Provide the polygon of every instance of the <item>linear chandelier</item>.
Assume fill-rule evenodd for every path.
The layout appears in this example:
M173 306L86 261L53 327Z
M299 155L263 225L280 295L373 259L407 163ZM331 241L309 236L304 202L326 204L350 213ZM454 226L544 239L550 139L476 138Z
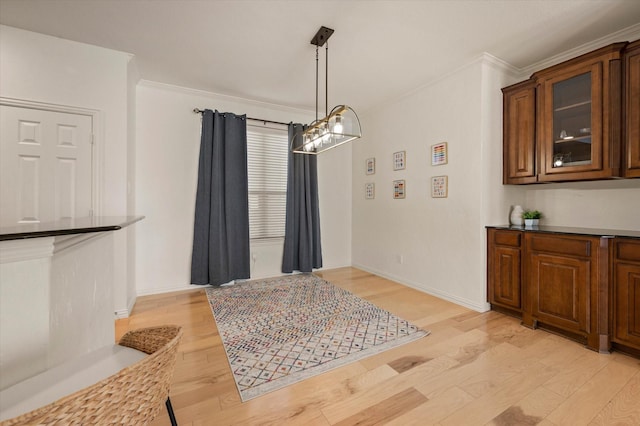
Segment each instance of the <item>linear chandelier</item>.
M335 106L329 113L328 108L328 40L335 30L322 26L310 42L316 46L316 119L293 137L294 153L309 154L315 155L362 137L360 122L357 115L353 109L346 105ZM318 119L318 84L319 48L325 45L325 118Z

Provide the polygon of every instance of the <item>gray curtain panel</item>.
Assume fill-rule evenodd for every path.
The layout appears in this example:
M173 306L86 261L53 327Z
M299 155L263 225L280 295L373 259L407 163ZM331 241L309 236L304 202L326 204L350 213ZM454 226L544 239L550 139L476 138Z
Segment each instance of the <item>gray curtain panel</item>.
M294 154L291 147L300 145L301 131L304 127L300 124L290 124L288 130L289 134L288 175L287 188L285 233L282 272L289 273L294 271L311 272L313 268L322 268L322 263L318 190L317 167L317 159L316 155Z
M246 279L250 277L249 221L248 204L247 149L246 117L228 113L222 113L205 110L203 114L197 191L196 198L194 230L191 272L191 283L201 285L211 284L215 286L229 282L235 279Z

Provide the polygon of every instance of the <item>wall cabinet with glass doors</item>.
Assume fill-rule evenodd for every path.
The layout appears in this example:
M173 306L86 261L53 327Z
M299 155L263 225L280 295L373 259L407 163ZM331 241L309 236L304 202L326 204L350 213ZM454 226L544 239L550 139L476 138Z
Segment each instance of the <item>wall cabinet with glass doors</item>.
M625 176L630 177L621 166L623 157L623 149L633 146L623 142L625 93L632 85L623 80L628 74L627 69L635 69L637 60L625 62L624 54L627 43L616 43L535 73L529 80L503 89L504 109L504 170L503 183L510 184L606 179Z

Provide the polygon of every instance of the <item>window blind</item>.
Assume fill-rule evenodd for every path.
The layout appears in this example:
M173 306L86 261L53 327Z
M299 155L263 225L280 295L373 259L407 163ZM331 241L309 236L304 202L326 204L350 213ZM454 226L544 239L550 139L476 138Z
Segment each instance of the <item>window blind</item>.
M281 130L269 128L251 127L247 129L247 149L250 239L258 239L283 237L285 229L287 174L288 138L286 129Z

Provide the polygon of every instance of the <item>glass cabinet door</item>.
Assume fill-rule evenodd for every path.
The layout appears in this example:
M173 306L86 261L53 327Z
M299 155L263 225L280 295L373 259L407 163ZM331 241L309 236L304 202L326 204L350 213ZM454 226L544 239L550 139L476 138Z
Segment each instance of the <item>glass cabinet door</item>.
M596 179L598 173L603 173L603 140L602 136L603 116L603 85L602 64L597 62L574 68L570 71L547 76L542 83L544 98L542 109L543 120L539 142L542 146L542 171L539 177L540 181Z
M552 168L557 168L573 166L592 165L592 153L592 73L588 72L565 80L554 83L552 87L553 97L552 124L553 132Z

